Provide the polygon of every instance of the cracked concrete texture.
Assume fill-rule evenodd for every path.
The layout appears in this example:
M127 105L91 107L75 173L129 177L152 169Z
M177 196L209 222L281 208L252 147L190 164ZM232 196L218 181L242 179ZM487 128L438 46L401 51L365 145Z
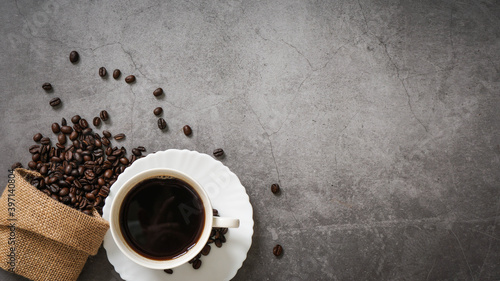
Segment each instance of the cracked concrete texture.
M1 57L1 171L6 171L15 161L28 162L32 135L37 132L50 136L50 123L79 114L90 119L106 108L112 119L104 128L127 134L124 147L143 145L151 152L171 148L184 148L207 153L221 146L228 156L222 161L241 178L254 208L255 232L248 258L233 280L500 280L499 178L500 158L500 4L496 1L230 1L126 1L74 3L63 0L39 2L7 0L0 3ZM90 258L78 280L121 280L102 251ZM98 67L119 68L123 75L136 74L138 82L131 86L111 78L102 80L97 74ZM164 133L158 131L152 109L161 105L170 130ZM281 260L272 257L272 247L279 242L286 250ZM82 60L74 66L67 61L70 50L79 51ZM55 111L47 103L54 95L62 98L63 106ZM192 138L185 138L180 128L189 123L195 132ZM279 181L283 194L274 197L269 185ZM55 87L54 93L44 93L40 85L49 80ZM20 280L24 279L0 270L0 280ZM158 100L151 92L161 86L167 94Z

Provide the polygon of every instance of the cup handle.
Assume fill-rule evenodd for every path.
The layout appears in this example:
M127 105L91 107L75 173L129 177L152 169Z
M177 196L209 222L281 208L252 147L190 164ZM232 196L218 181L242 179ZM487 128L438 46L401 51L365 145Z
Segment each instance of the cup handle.
M240 220L235 218L221 217L213 217L213 223L212 227L219 228L238 228L240 223Z

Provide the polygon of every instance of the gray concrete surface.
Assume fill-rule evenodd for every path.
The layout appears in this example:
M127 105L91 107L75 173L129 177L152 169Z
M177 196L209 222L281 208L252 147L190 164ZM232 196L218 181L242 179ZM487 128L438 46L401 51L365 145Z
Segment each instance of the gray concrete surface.
M500 280L500 172L500 2L492 0L436 1L108 1L50 1L5 0L0 3L1 164L0 190L6 185L7 170L14 161L28 162L32 135L37 132L50 135L50 123L78 113L89 119L105 108L111 114L110 130L127 133L126 147L145 145L149 152L171 148L184 148L207 153L220 146L228 153L223 162L242 179L254 207L255 233L248 257L233 280ZM79 280L120 280L103 251L88 260ZM138 76L134 86L97 76L99 66ZM170 130L161 134L151 110L161 105ZM279 260L272 255L272 247L277 243L283 244L286 254ZM63 107L54 111L47 103L54 95L62 98ZM82 59L76 66L68 62L69 51L78 50ZM180 130L185 123L193 126L194 136L187 139ZM283 195L274 197L269 188L272 183L280 182ZM164 98L156 99L151 93L159 85L167 92ZM40 87L46 80L54 84L55 92L47 94ZM0 270L0 280L25 280Z

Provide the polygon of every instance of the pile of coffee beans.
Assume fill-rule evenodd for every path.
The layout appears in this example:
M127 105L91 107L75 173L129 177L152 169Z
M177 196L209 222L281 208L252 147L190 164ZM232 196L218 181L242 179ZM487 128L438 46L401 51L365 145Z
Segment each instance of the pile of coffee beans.
M39 144L32 145L29 149L33 159L28 164L29 168L40 173L41 177L32 178L31 184L55 200L90 215L93 207L102 215L102 208L111 186L120 174L137 159L142 157L142 153L147 150L141 146L132 149L132 155L128 158L126 148L111 145L111 132L103 131L103 136L93 132L86 120L78 115L71 117L72 126L63 118L60 123L53 123L51 127L53 133L57 135L57 141L54 146L51 140L40 133L34 135L33 140ZM115 134L115 140L120 140L124 138L125 134Z

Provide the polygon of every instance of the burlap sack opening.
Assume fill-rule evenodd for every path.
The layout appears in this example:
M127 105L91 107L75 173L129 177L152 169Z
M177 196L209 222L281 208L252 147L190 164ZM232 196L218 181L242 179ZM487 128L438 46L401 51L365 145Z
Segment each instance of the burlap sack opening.
M96 255L98 250L109 227L108 222L99 216L98 212L94 210L92 217L58 202L35 188L29 182L29 177L40 176L35 172L17 168L14 172L14 186L9 182L0 199L0 267L6 270L23 276L36 281L73 280L77 279L89 255Z

